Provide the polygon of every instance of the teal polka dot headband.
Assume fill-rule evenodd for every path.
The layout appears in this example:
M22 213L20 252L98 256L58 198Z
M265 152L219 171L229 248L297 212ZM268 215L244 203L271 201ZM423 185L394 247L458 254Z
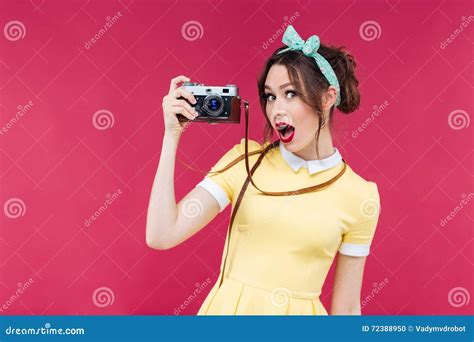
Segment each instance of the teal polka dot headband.
M335 73L329 62L321 55L317 52L320 46L320 40L317 35L313 35L305 41L300 37L291 24L286 29L282 39L282 42L289 47L278 52L278 54L291 50L300 50L307 56L313 58L324 76L328 80L329 84L335 87L337 92L336 105L337 107L341 102L339 82Z

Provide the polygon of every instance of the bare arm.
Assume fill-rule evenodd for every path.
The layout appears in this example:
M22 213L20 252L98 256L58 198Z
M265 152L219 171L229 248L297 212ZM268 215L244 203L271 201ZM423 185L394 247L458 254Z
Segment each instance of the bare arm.
M180 95L191 101L194 97L183 89L177 87L177 83L189 79L183 76L178 76L171 81L170 92L163 100L163 111L165 122L165 131L159 163L153 184L147 213L146 234L146 241L148 246L155 249L167 249L177 245L186 240L205 226L219 213L219 204L210 193L201 187L197 187L192 190L177 204L175 199L174 178L176 152L184 125L178 121L175 114L180 113L192 120L195 116L192 107L183 100L176 100Z
M337 262L331 306L331 315L360 315L361 313L360 300L362 283L366 257L357 257L339 254L337 260Z

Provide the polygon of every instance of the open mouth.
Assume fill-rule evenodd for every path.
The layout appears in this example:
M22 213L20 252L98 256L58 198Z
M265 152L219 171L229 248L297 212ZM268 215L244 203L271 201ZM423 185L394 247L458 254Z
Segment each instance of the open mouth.
M295 132L295 128L287 123L285 122L277 122L275 125L280 139L282 142L287 143L291 142L293 140Z

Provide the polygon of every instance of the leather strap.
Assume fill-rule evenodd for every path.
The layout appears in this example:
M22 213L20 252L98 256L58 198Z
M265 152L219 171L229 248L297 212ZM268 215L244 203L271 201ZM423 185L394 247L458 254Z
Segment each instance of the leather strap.
M245 151L244 155L239 157L227 165L222 169L217 172L220 172L226 170L243 159L245 159L245 163L247 174L247 176L241 189L232 211L228 232L227 245L220 275L219 286L220 287L225 276L225 268L227 260L227 256L230 248L231 238L231 233L235 217L238 210L243 199L244 194L250 183L259 191L266 195L273 196L285 196L296 195L304 193L316 191L328 186L338 180L343 175L346 170L346 163L343 158L343 167L337 175L327 181L314 186L299 189L290 191L278 192L270 192L264 191L257 187L252 178L252 177L263 158L271 149L279 145L279 140L275 141L267 146L262 150L253 151L249 153L248 150L248 113L249 109L248 102L244 100L246 122L245 135ZM253 155L259 153L261 153L250 171L248 155Z
M241 189L238 197L233 208L232 212L229 226L228 241L223 263L223 267L220 278L219 287L222 283L224 276L226 262L230 244L231 240L231 231L236 214L239 207L242 201L245 192L247 188L250 183L250 174L254 173L261 162L265 154L272 148L273 148L275 143L272 143L266 147L263 151L259 150L260 155L246 179Z
M261 192L266 195L273 196L283 196L296 195L309 192L315 191L323 188L333 183L343 175L346 170L346 163L344 159L342 159L343 167L339 173L328 181L312 186L295 190L279 192L265 191L260 189L255 183L252 178L252 175L249 170L248 149L248 127L249 107L248 102L244 100L246 122L245 135L245 155L244 153L245 161L245 165L248 177L250 181L255 188ZM274 146L278 146L281 141L278 140L271 144Z

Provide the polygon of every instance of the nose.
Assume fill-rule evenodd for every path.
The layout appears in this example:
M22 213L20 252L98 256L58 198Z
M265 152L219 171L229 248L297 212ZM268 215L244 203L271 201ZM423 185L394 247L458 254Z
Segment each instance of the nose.
M285 99L278 97L273 101L272 108L272 110L273 112L284 111L287 109L286 106L287 103L286 103Z
M271 113L272 115L276 115L277 112L286 110L285 109L285 104L283 100L278 97L276 97L271 103L270 107L271 109Z
M282 122L289 123L290 119L290 115L289 114L286 110L280 109L273 109L272 112L270 120L272 124L276 127L277 126L276 124L280 122Z

